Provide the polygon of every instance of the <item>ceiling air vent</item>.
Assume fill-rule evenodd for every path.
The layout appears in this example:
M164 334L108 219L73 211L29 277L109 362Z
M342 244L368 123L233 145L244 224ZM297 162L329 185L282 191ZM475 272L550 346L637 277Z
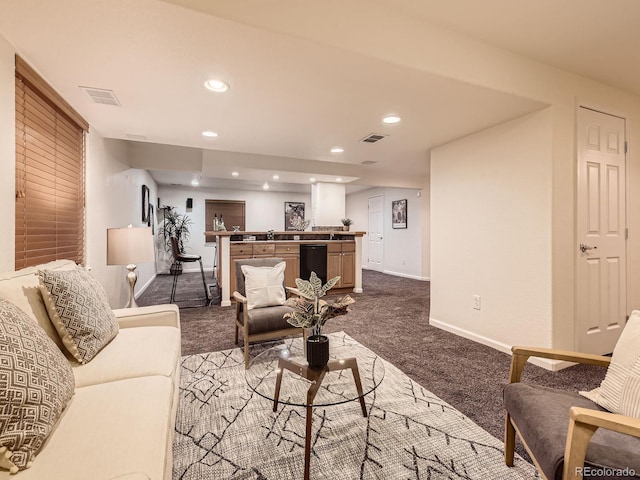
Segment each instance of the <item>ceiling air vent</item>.
M365 137L360 140L360 142L367 143L375 143L383 139L389 135L382 134L378 134L372 133Z
M94 103L99 104L116 106L120 106L120 103L112 90L95 88L91 87L87 87L79 86L91 99Z
M370 160L366 160L361 162L362 165L372 165L378 163L375 161Z

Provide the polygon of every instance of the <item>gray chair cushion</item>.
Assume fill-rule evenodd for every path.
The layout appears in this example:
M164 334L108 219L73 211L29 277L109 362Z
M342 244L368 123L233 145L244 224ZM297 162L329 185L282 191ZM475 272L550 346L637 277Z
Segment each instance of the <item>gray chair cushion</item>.
M271 307L260 308L249 310L248 312L249 326L249 335L289 328L295 328L283 318L283 314L293 311L292 307L284 306L273 306ZM243 322L243 318L241 315L240 318L241 323Z
M267 258L259 258L239 260L235 260L236 290L239 293L244 296L246 296L245 289L245 280L241 268L242 265L248 265L258 267L273 267L284 260L281 258L276 258L271 257Z
M540 466L548 479L561 480L569 419L569 410L572 405L602 411L606 410L575 392L565 391L522 383L513 383L506 386L504 390L504 405ZM592 438L586 456L585 466L597 469L604 467L622 469L627 468L635 470L635 475L640 475L640 439L599 428ZM592 476L588 479L612 479L620 477L610 475Z

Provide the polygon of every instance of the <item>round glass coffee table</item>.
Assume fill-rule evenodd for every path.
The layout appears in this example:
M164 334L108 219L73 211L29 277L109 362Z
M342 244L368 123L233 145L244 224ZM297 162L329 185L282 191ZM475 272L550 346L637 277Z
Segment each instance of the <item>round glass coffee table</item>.
M309 368L305 355L303 339L299 338L271 348L254 357L245 373L245 379L250 388L259 395L273 402L273 412L277 411L278 405L306 407L305 461L304 472L304 479L309 480L309 470L312 417L312 407L337 405L358 400L363 414L366 418L367 412L364 397L378 387L382 381L385 373L383 361L371 351L352 341L348 337L342 338L332 336L330 340L329 363L323 368Z

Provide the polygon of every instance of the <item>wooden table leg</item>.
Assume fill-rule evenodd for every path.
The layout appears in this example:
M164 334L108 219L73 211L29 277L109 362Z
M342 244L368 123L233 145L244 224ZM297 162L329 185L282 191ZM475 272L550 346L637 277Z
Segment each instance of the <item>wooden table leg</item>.
M363 393L363 392L357 361L354 357L353 362L350 366L354 379L354 380L359 397L359 401L361 406L362 412L364 417L367 417L367 411Z
M282 380L283 370L279 362L278 366L278 370L275 389L274 397L273 412L276 412L277 410L279 399L280 389Z
M304 480L310 480L310 459L311 445L312 423L312 418L313 410L312 406L306 406L306 423L305 446L305 451L304 474Z

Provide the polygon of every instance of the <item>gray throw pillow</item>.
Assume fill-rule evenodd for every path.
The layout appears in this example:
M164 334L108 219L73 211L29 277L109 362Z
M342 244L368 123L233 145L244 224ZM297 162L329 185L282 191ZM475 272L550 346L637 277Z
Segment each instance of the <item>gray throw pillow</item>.
M35 456L50 433L73 395L75 386L74 377L70 364L58 347L37 324L33 319L13 304L5 300L0 300L0 467L7 468L13 473L31 466Z
M100 283L86 270L81 268L69 271L58 271L42 270L38 271L41 292L50 318L67 349L77 361L83 364L88 362L106 345L118 334L118 324L114 314L110 307L106 293Z

